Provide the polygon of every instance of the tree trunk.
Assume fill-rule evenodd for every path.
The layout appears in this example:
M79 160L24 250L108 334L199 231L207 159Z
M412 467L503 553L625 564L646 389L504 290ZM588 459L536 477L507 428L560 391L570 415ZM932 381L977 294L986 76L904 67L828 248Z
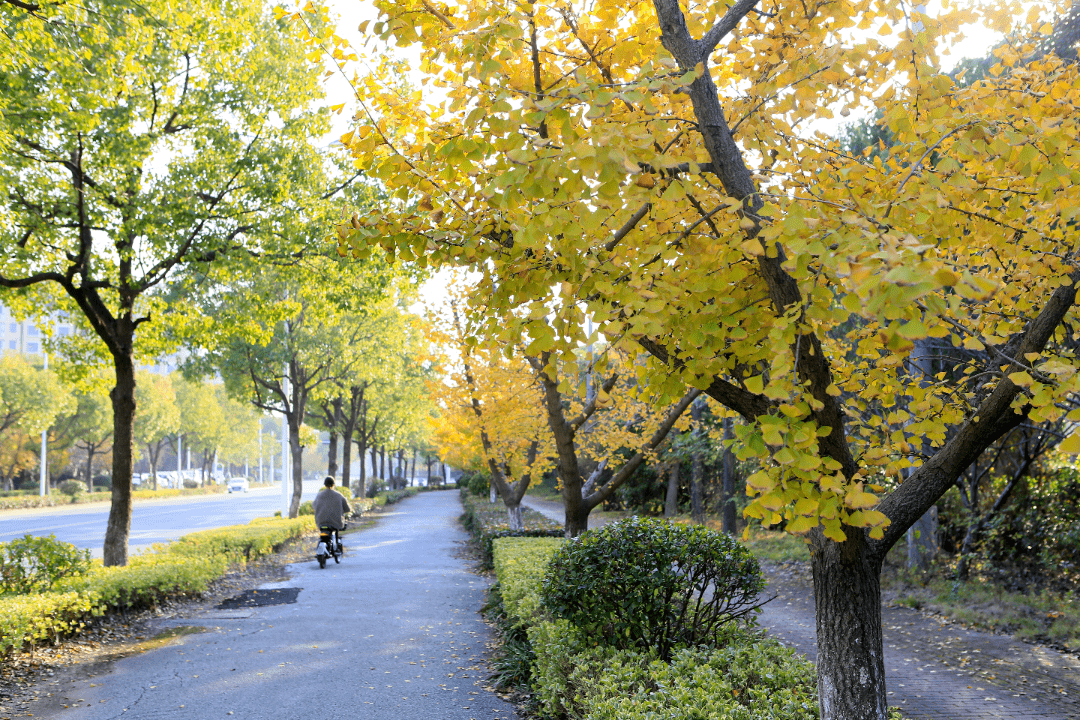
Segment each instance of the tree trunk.
M290 450L293 485L289 509L289 518L297 518L302 492L302 455L303 449L300 443L300 424L299 419L295 413L288 418L289 434L289 446Z
M86 477L87 493L93 493L93 458L95 446L91 443L87 443L86 448L87 454Z
M580 496L580 486L575 493L567 493L564 488L564 510L565 514L564 529L564 538L570 539L578 536L588 530L588 517L591 509Z
M150 469L153 489L157 491L157 468L156 470L161 449L160 441L157 443L147 443L147 451L150 462Z
M664 517L669 519L674 517L677 513L678 509L678 505L677 501L680 476L680 464L677 460L673 460L670 464L669 468L664 509Z
M341 485L346 488L350 487L351 477L351 465L353 436L353 430L351 426L346 426L342 435L342 459L341 472L342 476ZM363 488L361 483L360 491L361 497L363 493Z
M507 505L510 530L520 531L524 529L522 508L520 503L513 506Z
M937 507L933 506L913 525L907 531L907 569L928 570L933 559L937 552L937 534L938 522Z
M695 401L691 408L691 416L694 423L693 433L695 438L694 449L691 459L691 516L694 523L702 525L705 521L705 517L702 493L702 484L704 472L704 465L703 454L700 448L703 432L701 425L703 412L703 402Z
M128 546L132 509L132 462L134 446L134 426L136 406L135 392L136 386L135 371L130 341L134 328L128 336L128 352L122 355L114 354L116 384L110 393L114 415L113 436L111 506L103 547L103 562L105 566L122 566L128 563Z
M337 457L338 453L338 435L335 430L331 430L329 437L329 449L328 447L329 459L327 469L327 475L336 478L338 469ZM347 483L343 482L342 485L347 487Z
M830 542L819 535L811 554L816 610L818 691L822 719L830 720L886 720L886 697L881 625L880 564L867 549L862 531L854 528L844 528L850 538L843 543Z
M722 532L733 536L738 533L735 501L736 491L736 479L735 458L729 443L733 440L733 418L723 418L723 438L725 442L725 448L723 456L722 505Z

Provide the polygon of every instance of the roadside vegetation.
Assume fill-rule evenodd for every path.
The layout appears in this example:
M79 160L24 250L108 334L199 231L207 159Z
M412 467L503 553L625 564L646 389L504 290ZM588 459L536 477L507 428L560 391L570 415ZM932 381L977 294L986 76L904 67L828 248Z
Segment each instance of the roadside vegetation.
M155 546L151 552L135 555L125 567L104 567L100 561L91 559L88 551L81 551L52 537L24 537L0 545L0 658L77 634L93 619L109 613L152 607L166 599L192 596L206 591L208 584L224 575L231 566L241 565L270 554L313 528L309 518L288 519L268 518L241 525L191 533L171 543Z
M663 523L647 519L628 519L589 533L569 545L562 537L509 534L489 540L496 580L486 608L503 641L495 667L495 682L504 689L515 689L528 710L539 718L587 717L591 718L708 717L790 720L818 717L814 665L760 632L753 620L754 599L764 583L755 558L735 540L704 527ZM464 491L467 519L482 547L492 531L482 526L484 500ZM715 589L705 603L700 596L706 585Z

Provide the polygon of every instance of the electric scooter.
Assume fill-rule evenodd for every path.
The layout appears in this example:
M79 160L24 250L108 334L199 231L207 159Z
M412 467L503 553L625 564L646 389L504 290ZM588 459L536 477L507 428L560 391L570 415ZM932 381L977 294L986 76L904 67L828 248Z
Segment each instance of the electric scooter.
M340 538L338 530L328 525L320 526L320 536L318 545L316 551L316 560L318 561L320 568L325 568L327 560L332 556L336 564L340 563L340 559L343 555L344 550Z

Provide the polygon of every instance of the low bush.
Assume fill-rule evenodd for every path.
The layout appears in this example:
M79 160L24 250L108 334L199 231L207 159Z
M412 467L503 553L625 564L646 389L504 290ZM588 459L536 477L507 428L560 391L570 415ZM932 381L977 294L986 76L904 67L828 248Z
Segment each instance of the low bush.
M462 522L464 526L478 541L485 565L490 568L493 561L493 541L498 538L509 537L563 537L564 533L562 526L543 515L528 508L522 507L523 530L512 530L509 525L508 515L504 504L500 502L492 504L462 488L460 492L460 496L464 511Z
M59 485L59 489L62 494L69 496L73 500L84 491L84 487L82 483L75 480L66 480Z
M46 592L62 579L85 574L91 569L89 550L81 550L69 543L58 541L53 534L46 537L35 537L28 534L24 537L0 544L0 594L24 594Z
M244 562L270 553L289 540L300 536L313 526L308 518L299 518L294 520L258 519L248 524L192 533L170 544L156 546L152 552L132 557L127 566L105 568L95 561L85 574L72 574L54 581L50 592L0 597L0 656L79 631L85 619L111 610L152 606L166 597L201 593L232 564Z
M464 488L474 495L481 496L488 496L490 489L491 477L489 473L480 472L466 471L458 478L458 485Z
M418 489L414 487L408 487L406 488L386 491L378 493L375 498L377 505L391 505L404 499L412 496L418 493Z
M746 638L743 642L715 649L679 649L668 663L659 659L654 651L622 650L602 646L577 657L568 677L569 715L598 720L643 720L654 718L690 718L734 720L807 720L819 717L814 666L774 640Z
M516 537L493 538L493 565L499 581L502 600L508 623L514 628L535 623L541 608L541 601L538 591L551 558L565 541L561 538L534 537L530 538Z
M654 649L664 661L670 660L675 647L719 646L725 633L722 628L726 623L746 621L759 605L757 598L766 585L757 561L744 546L730 536L695 525L682 525L633 516L587 533L564 544L552 557L540 591L545 606L554 616L567 619L590 637L604 638L606 643L621 649Z
M85 619L100 612L99 607L91 597L79 592L65 592L6 596L0 598L0 658L28 646L32 647L45 642L52 642L81 630Z
M299 517L291 520L257 519L248 524L201 531L186 535L167 545L156 549L158 554L181 555L191 557L203 557L218 556L223 557L230 563L246 562L272 553L287 541L299 536L307 529L314 528L310 518Z

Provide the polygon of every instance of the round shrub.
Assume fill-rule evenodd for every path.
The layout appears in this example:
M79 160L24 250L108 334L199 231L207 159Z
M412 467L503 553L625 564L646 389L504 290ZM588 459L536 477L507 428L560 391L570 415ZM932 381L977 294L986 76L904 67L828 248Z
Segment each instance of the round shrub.
M489 473L480 472L466 471L459 478L459 486L464 486L473 494L479 496L487 496L489 493L489 489L491 481Z
M635 516L586 533L563 545L551 560L542 583L542 600L549 611L579 627L587 636L617 648L656 649L665 661L676 647L716 647L723 644L724 625L733 621L745 621L759 604L757 597L766 585L756 560L745 547L729 536L699 526L679 525Z
M71 497L73 501L85 489L81 482L74 480L65 480L59 486L60 492Z
M302 516L309 515L313 516L314 514L313 504L312 501L303 501L298 508L298 516Z
M54 535L38 537L29 535L0 544L0 594L9 592L14 594L37 593L48 591L58 581L64 578L86 574L90 568L90 550L81 550L72 544L57 540Z

